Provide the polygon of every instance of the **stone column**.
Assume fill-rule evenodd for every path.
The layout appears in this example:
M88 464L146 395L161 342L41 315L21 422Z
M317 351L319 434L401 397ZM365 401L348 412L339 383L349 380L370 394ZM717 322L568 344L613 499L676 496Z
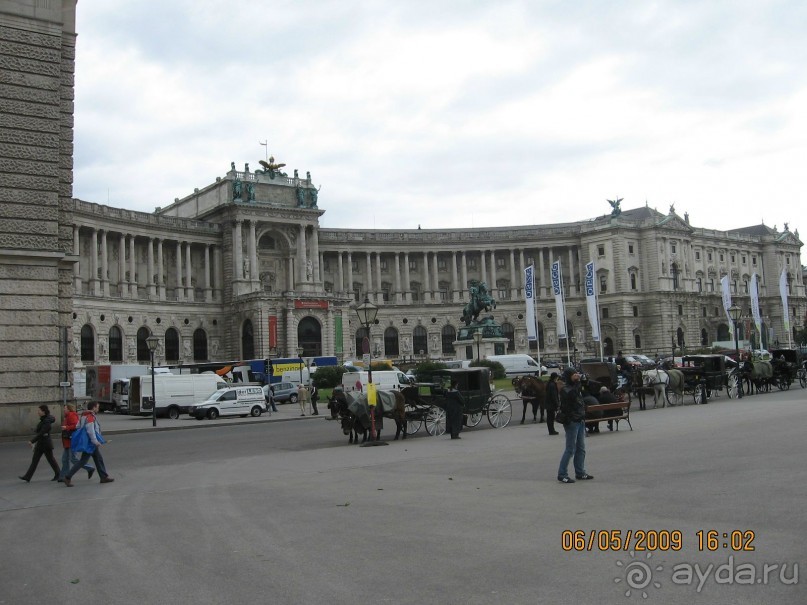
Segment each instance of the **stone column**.
M259 281L258 276L257 248L256 241L256 220L249 220L248 248L249 260L250 281L254 284Z
M486 254L483 249L480 253L481 262L480 281L488 282L487 275L487 265ZM490 284L487 285L490 286Z
M223 252L221 247L217 245L213 249L213 264L214 276L212 288L214 300L223 301Z
M355 297L353 286L353 284L354 276L353 278L352 254L349 250L347 253L347 264L348 274L347 272L348 280L346 290L349 294L352 301Z
M489 292L493 293L497 291L496 278L496 266L495 251L491 249L490 254L490 279L488 283L489 285ZM496 296L493 297L496 298Z
M377 252L375 256L376 258L376 276L377 298L377 304L380 305L384 303L383 294L383 290L381 278L381 253Z
M147 292L150 299L156 298L156 290L154 280L154 238L147 238Z
M118 288L119 296L124 297L128 296L128 282L126 279L126 238L125 234L121 233L119 239L119 257L118 261L119 269L118 268L119 273Z
M184 300L183 271L182 273L182 242L177 240L176 245L175 272L176 277L175 300L179 301Z
M334 289L337 293L345 291L344 276L344 271L342 253L341 251L337 251L337 269L338 287Z
M192 277L191 247L191 242L185 242L185 255L186 259L185 264L185 272L186 276L185 283L186 300L194 302L195 294Z
M457 258L456 251L451 251L451 295L450 299L453 302L459 302L459 294L458 281L457 262Z
M411 292L410 267L409 262L409 253L404 251L404 281L405 281L403 289L404 291L404 300L406 304L411 304L412 301Z
M466 294L468 287L468 282L467 259L466 252L463 250L461 253L461 272L462 276L461 293L461 300L464 300L466 298Z
M316 226L312 226L311 242L311 253L313 264L313 272L312 277L313 281L318 283L323 282L321 272L320 256L318 244L318 230Z
M159 300L163 301L166 299L164 271L163 240L158 238L157 243L157 291Z
M293 255L287 258L287 273L288 279L287 290L294 291L296 285L295 270L296 272L295 264Z
M544 248L540 248L538 251L539 257L539 273L541 285L541 288L538 289L538 292L544 292L545 290L547 296L549 296L549 291L550 290L546 289L547 283L545 277L545 269ZM550 257L551 260L551 254Z
M243 252L242 243L242 221L236 219L233 226L233 281L241 281L243 278L243 261L242 256ZM233 294L237 294L237 288L233 287Z
M80 294L82 282L80 272L81 267L80 266L81 259L80 252L80 244L79 227L74 225L73 228L73 253L80 261L73 264L73 272L74 290L75 294Z
M306 247L306 229L305 225L300 225L299 228L297 252L298 252L298 260L299 264L298 279L300 283L304 283L308 282L306 273L307 265L307 260L306 256L307 252Z
M210 266L210 244L206 244L204 247L204 297L206 302L212 302L212 293L210 277L211 277Z
M515 252L512 247L509 252L510 252L510 279L511 287L510 296L511 300L517 300L518 298L519 288L518 284L520 284L521 280L516 280ZM523 267L522 265L521 270L522 279L523 279Z
M108 266L108 250L107 231L103 230L101 234L101 292L103 297L109 297L110 293L109 291Z
M423 303L428 303L432 302L431 281L429 274L428 259L428 252L423 252L423 299Z
M287 356L292 357L297 357L297 337L296 324L294 314L294 310L289 308L284 309L286 333L286 338Z
M90 267L90 286L92 295L96 296L100 296L101 291L98 276L98 232L94 227L91 231Z
M135 237L134 235L130 235L129 238L130 283L130 289L131 297L134 299L138 298L138 283L136 271Z
M568 250L569 281L569 293L574 292L579 295L579 288L576 287L575 274L575 268L573 256L573 248L571 245Z
M401 285L400 262L400 253L396 251L394 254L394 276L395 298L395 302L400 305L403 301L402 298Z

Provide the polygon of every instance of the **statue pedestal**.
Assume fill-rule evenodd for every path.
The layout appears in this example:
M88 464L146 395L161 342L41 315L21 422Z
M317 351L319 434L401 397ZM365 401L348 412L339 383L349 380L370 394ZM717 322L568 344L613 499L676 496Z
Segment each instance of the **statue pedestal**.
M492 355L501 355L506 354L508 339L505 337L483 337L478 344L473 340L457 340L452 343L457 353L458 359L475 360L478 358L483 360Z

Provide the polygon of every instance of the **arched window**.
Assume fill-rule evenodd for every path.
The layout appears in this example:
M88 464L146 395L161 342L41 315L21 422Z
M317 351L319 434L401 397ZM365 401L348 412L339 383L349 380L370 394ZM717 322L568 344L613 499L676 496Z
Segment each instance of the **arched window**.
M143 363L150 363L150 354L146 340L151 334L148 328L142 326L137 333L137 361Z
M302 319L299 323L297 333L298 345L304 349L303 354L304 357L316 357L322 355L321 334L321 328L320 323L313 317L309 316Z
M243 359L253 359L255 355L253 326L251 321L247 319L244 322L242 326L241 341L241 351Z
M534 340L529 341L529 351L537 351L539 347L541 351L545 350L544 333L544 328L542 323L538 322L537 326L537 330L538 338L537 342Z
M709 342L708 341L708 333L707 331L704 327L701 331L701 345L704 346L708 346Z
M635 347L637 350L641 350L641 337L638 333L634 335Z
M123 342L121 329L117 326L111 326L109 333L109 362L123 362Z
M364 353L363 346L363 340L365 337L369 340L370 332L368 328L362 327L356 330L355 337L355 346L356 356L359 357ZM369 348L367 352L369 353Z
M91 362L95 361L95 338L93 329L89 324L85 324L81 329L81 358L82 362Z
M165 353L165 361L174 362L179 360L179 352L180 348L179 341L179 336L177 330L173 328L168 328L165 333L164 349Z
M384 332L384 354L388 357L397 357L399 354L399 335L398 330L392 327L388 327Z
M685 342L684 337L684 333L682 329L683 328L678 328L676 334L678 346L683 348Z
M193 332L193 341L194 361L206 361L208 358L208 346L206 333L203 329L199 328Z
M678 291L679 287L679 268L677 263L673 262L671 266L671 271L673 282L673 289Z
M507 349L508 352L515 352L514 328L512 324L506 322L501 325L502 331L504 337L508 338Z
M635 273L631 273L630 276L630 284L631 290L637 290L637 277Z
M428 348L427 331L423 326L416 326L413 331L413 350L416 355L424 354L428 354L429 350Z
M717 334L717 341L726 341L730 340L730 336L729 329L727 324L722 323L718 325Z
M603 342L604 347L603 348L603 354L610 357L614 355L614 346L613 341L610 337L606 337Z
M446 325L442 327L441 335L442 345L441 349L443 354L448 355L455 355L454 343L456 339L456 331L454 327L450 325Z

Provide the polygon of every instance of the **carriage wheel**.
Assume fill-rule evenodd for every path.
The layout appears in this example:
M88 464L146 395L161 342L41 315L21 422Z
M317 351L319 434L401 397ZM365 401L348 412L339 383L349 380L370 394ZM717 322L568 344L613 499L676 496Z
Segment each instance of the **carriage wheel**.
M446 431L446 413L444 409L437 406L431 406L425 417L425 425L427 433L432 436L442 436Z
M471 428L476 427L481 421L483 416L482 412L478 412L471 414L467 414L464 416L465 422L465 426Z
M735 375L731 375L728 379L726 390L729 398L736 398L738 394L738 384L739 378Z
M801 388L807 388L807 372L803 371L799 371L799 381Z
M665 391L667 401L670 406L676 406L682 404L682 394L678 392L671 388L667 388Z
M487 414L490 425L495 428L502 428L508 425L512 416L512 406L510 400L502 394L491 396L487 403Z
M789 390L790 384L788 378L785 376L779 376L776 382L778 390Z
M405 408L405 415L407 426L407 435L413 435L419 431L423 423L422 418L418 415L417 408L407 404Z
M698 405L705 401L704 394L704 389L701 385L697 385L693 393L693 399L695 404Z

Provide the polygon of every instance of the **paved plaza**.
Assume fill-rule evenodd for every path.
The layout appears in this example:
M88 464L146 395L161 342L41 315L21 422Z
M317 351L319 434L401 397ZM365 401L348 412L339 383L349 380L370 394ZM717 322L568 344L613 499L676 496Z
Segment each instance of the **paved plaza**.
M633 432L622 422L618 432L604 432L588 439L587 469L596 480L562 486L555 478L564 438L547 436L545 425L512 425L504 429L481 428L465 431L461 441L421 436L376 448L349 447L334 423L321 418L279 423L294 408L285 405L273 420L225 427L223 423L200 430L115 434L105 453L116 483L104 486L81 478L71 490L48 482L43 469L29 485L15 479L31 455L22 443L0 443L0 530L3 585L0 604L63 600L85 603L434 603L741 603L804 603L807 599L803 574L807 562L805 517L807 390L796 389L738 400L714 399L710 404L633 412ZM106 428L129 421L148 429L151 421L103 416ZM282 446L283 440L322 444L294 449ZM627 548L615 546L633 532Z

